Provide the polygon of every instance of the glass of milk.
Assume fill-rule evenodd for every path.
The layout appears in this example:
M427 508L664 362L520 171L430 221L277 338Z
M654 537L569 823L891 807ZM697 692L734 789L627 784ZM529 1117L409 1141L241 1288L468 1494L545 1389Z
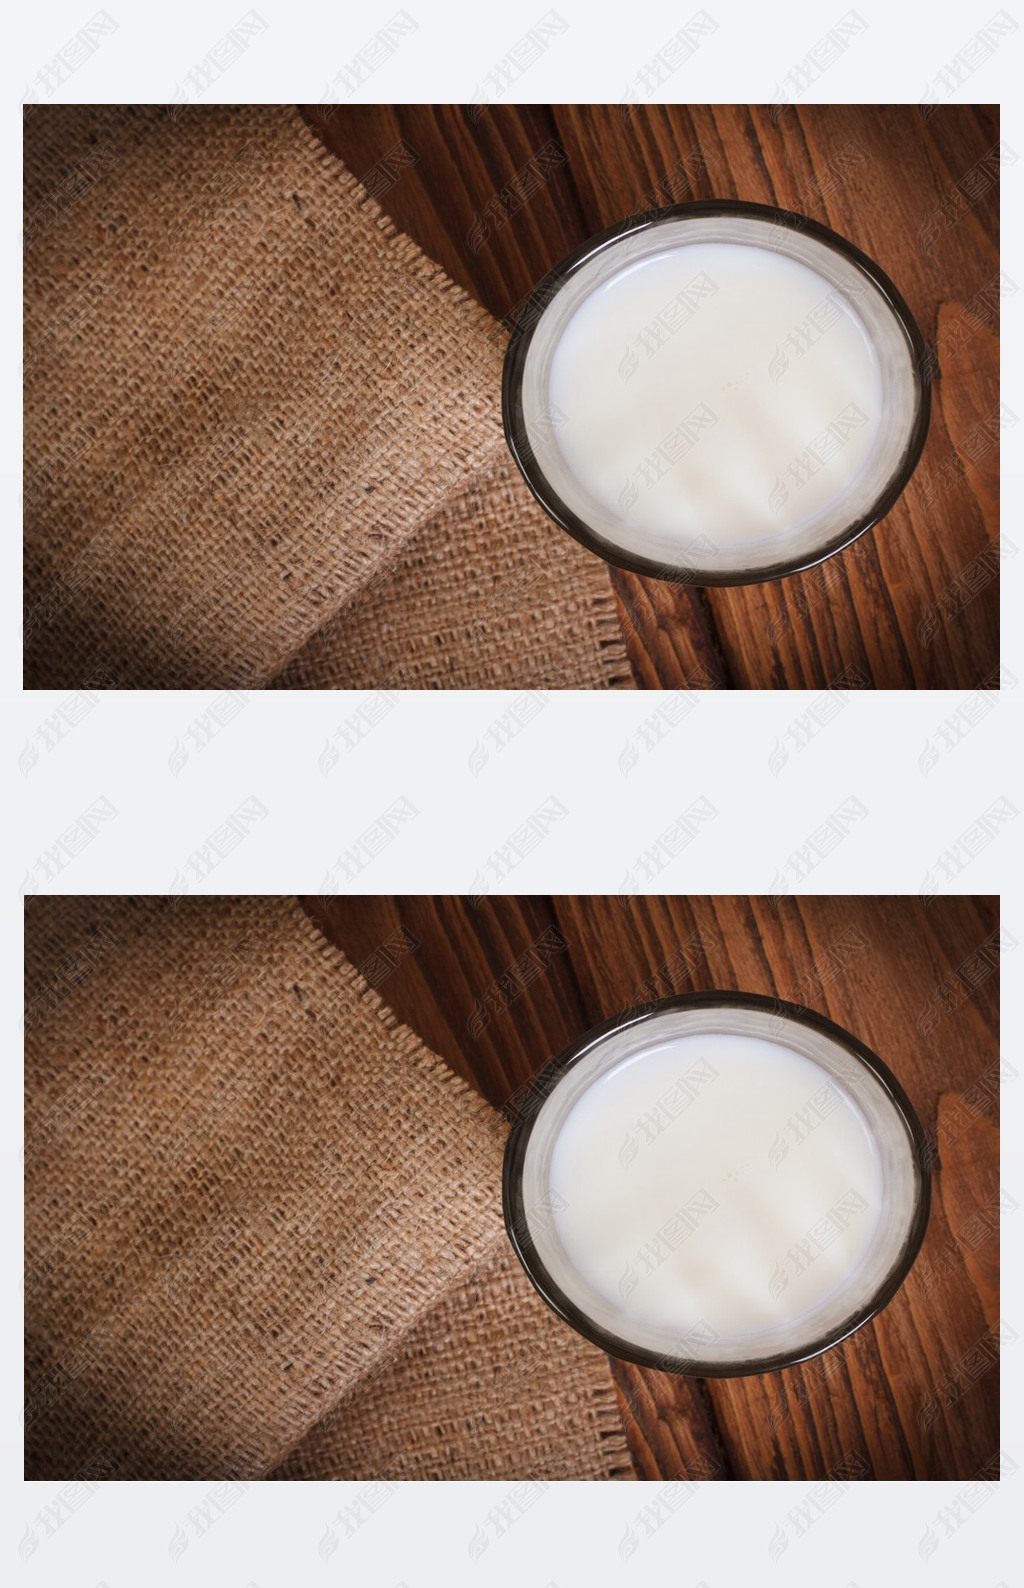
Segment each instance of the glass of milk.
M889 1303L914 1262L927 1226L930 1192L928 1143L908 1098L884 1063L853 1035L805 1008L752 994L713 992L674 997L617 1018L588 1033L539 1073L513 1126L504 1158L505 1227L533 1285L559 1316L608 1353L642 1365L700 1376L732 1376L775 1370L814 1357L846 1337Z
M539 283L512 335L504 368L503 409L507 442L534 496L560 526L608 561L640 574L703 585L733 585L776 578L809 568L846 546L890 512L916 466L926 439L930 409L929 363L923 338L899 292L877 265L835 232L794 213L742 202L712 201L678 205L618 224L576 250Z

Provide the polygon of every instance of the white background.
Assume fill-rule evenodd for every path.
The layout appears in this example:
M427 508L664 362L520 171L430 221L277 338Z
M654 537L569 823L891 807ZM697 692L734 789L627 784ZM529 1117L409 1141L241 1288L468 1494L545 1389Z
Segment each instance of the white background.
M642 725L664 703L657 695L552 695L523 732L481 766L477 748L515 695L404 695L351 751L337 729L363 707L362 695L254 694L212 743L181 761L190 725L217 696L173 693L102 696L67 736L28 767L18 761L65 694L21 695L18 374L20 364L19 107L43 67L98 8L84 2L21 8L8 26L6 103L3 496L6 507L3 649L5 692L4 1001L12 1055L18 1052L22 891L455 891L624 891L1003 893L1006 923L1020 933L1020 820L1001 822L992 841L969 857L959 839L1001 798L1024 810L1018 751L1024 690L1014 684L953 751L940 725L971 707L965 693L852 695L846 708L798 752L786 731L818 698L790 692L704 696L650 751ZM20 1558L34 1519L62 1485L20 1481L20 1103L14 1062L2 1127L7 1249L0 1446L5 1471L0 1560L24 1583L79 1588L179 1583L235 1588L358 1581L382 1588L514 1583L539 1588L652 1580L693 1588L761 1583L867 1588L870 1583L1016 1585L1021 1572L1010 1552L1021 1471L959 1528L941 1512L960 1484L856 1484L802 1537L785 1521L810 1484L703 1485L660 1525L638 1517L664 1485L552 1485L500 1539L485 1518L511 1485L406 1485L349 1538L337 1516L359 1485L252 1485L203 1537L185 1520L211 1484L105 1484L63 1527ZM857 0L868 29L806 94L808 102L934 99L938 76L991 15L961 2L921 7ZM471 10L408 0L417 29L349 102L474 100L493 67L550 6L537 2ZM699 6L557 3L568 29L504 97L509 101L623 100L643 67ZM246 9L239 1L161 8L109 2L118 26L52 100L165 101ZM207 95L223 101L322 101L338 72L399 7L392 3L346 10L261 0L256 9L269 26ZM752 7L708 0L718 29L657 95L670 100L771 102L787 74L849 7ZM1024 8L1007 8L1023 26L945 103L1004 100L1003 139L1020 150ZM193 859L210 834L251 795L268 813L202 883ZM567 812L500 884L492 856L553 795ZM400 797L418 813L347 884L341 859ZM45 859L69 825L100 796L119 812L57 876ZM652 879L637 862L696 800L717 811ZM1003 572L1004 666L1023 681L1019 557ZM794 858L852 796L867 811L799 882ZM1005 170L1004 267L1020 280L1021 164ZM1005 305L1003 398L1020 414L1020 294ZM1019 540L1020 456L1004 449L1005 531ZM1021 1196L1016 1160L1020 1101L1009 1091L1004 1184ZM1019 1417L1006 1411L1001 1446L1016 1463L1024 1460ZM1009 1264L1003 1315L1021 1329L1020 1283ZM1005 988L1009 1057L1021 1028L1018 989ZM1007 1350L1004 1381L1021 1405L1018 1353ZM768 1547L781 1531L791 1544L775 1562ZM479 1529L491 1542L477 1559L469 1548Z

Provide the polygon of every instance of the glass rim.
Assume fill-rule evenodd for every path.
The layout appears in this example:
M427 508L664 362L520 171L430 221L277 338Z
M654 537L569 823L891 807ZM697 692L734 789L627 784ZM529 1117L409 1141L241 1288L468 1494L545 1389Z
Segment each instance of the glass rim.
M712 991L674 995L622 1013L585 1032L541 1069L531 1082L524 1106L515 1114L505 1148L502 1191L504 1224L510 1242L532 1286L553 1311L583 1337L617 1359L682 1376L702 1378L743 1377L777 1371L811 1360L845 1340L882 1311L900 1290L917 1257L928 1226L931 1200L931 1147L912 1103L890 1068L856 1036L823 1015L788 1001L750 992ZM758 1360L715 1361L665 1355L626 1340L593 1321L562 1289L541 1260L529 1230L522 1187L527 1148L542 1105L564 1077L612 1032L654 1020L664 1012L703 1008L744 1008L772 1014L808 1027L837 1043L874 1076L899 1116L910 1139L915 1173L915 1202L907 1233L893 1267L867 1299L834 1328L808 1344Z
M505 441L529 490L550 518L577 541L609 563L630 572L690 587L732 587L770 582L810 570L846 548L886 517L903 493L918 464L927 439L931 412L931 372L928 346L907 303L882 268L855 245L818 221L779 207L742 200L713 199L686 202L633 215L594 235L555 265L537 284L527 299L531 313L521 316L511 331L503 365L502 414ZM759 568L720 572L661 561L633 552L601 535L558 495L538 465L528 436L522 402L522 386L529 349L543 313L567 281L587 262L625 238L668 222L718 215L747 216L811 236L836 252L870 279L903 331L909 347L916 398L914 418L900 464L868 509L813 551Z

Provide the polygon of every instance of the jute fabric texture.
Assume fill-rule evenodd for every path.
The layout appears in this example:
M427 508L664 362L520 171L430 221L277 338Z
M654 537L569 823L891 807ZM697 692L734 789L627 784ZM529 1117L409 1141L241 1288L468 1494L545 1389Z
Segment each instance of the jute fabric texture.
M25 680L28 687L213 688L582 688L632 685L608 569L543 515L513 466L501 432L500 385L505 336L500 327L384 216L376 202L289 107L83 107L37 106L26 121L25 310Z
M536 1296L508 1248L499 1207L504 1121L393 1016L359 972L319 935L295 901L272 899L35 899L27 901L26 1346L26 1476L67 1480L81 1473L129 1479L482 1478L518 1481L632 1477L607 1359L558 1321Z

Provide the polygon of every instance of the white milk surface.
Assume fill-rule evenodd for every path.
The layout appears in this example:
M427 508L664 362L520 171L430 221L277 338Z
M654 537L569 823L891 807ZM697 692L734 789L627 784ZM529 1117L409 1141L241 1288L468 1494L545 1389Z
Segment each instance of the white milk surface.
M569 1262L590 1285L631 1318L682 1332L703 1324L725 1337L742 1335L792 1319L822 1300L857 1266L869 1245L881 1204L881 1174L875 1146L864 1118L844 1090L815 1063L772 1040L715 1033L672 1038L608 1071L577 1100L556 1137L549 1174L555 1230Z
M808 266L774 251L742 243L686 243L626 267L580 303L555 347L549 381L549 400L560 416L556 436L567 466L592 497L637 529L669 536L683 544L702 535L721 547L782 536L823 511L861 470L877 437L882 408L882 383L876 355L862 321L839 291Z

